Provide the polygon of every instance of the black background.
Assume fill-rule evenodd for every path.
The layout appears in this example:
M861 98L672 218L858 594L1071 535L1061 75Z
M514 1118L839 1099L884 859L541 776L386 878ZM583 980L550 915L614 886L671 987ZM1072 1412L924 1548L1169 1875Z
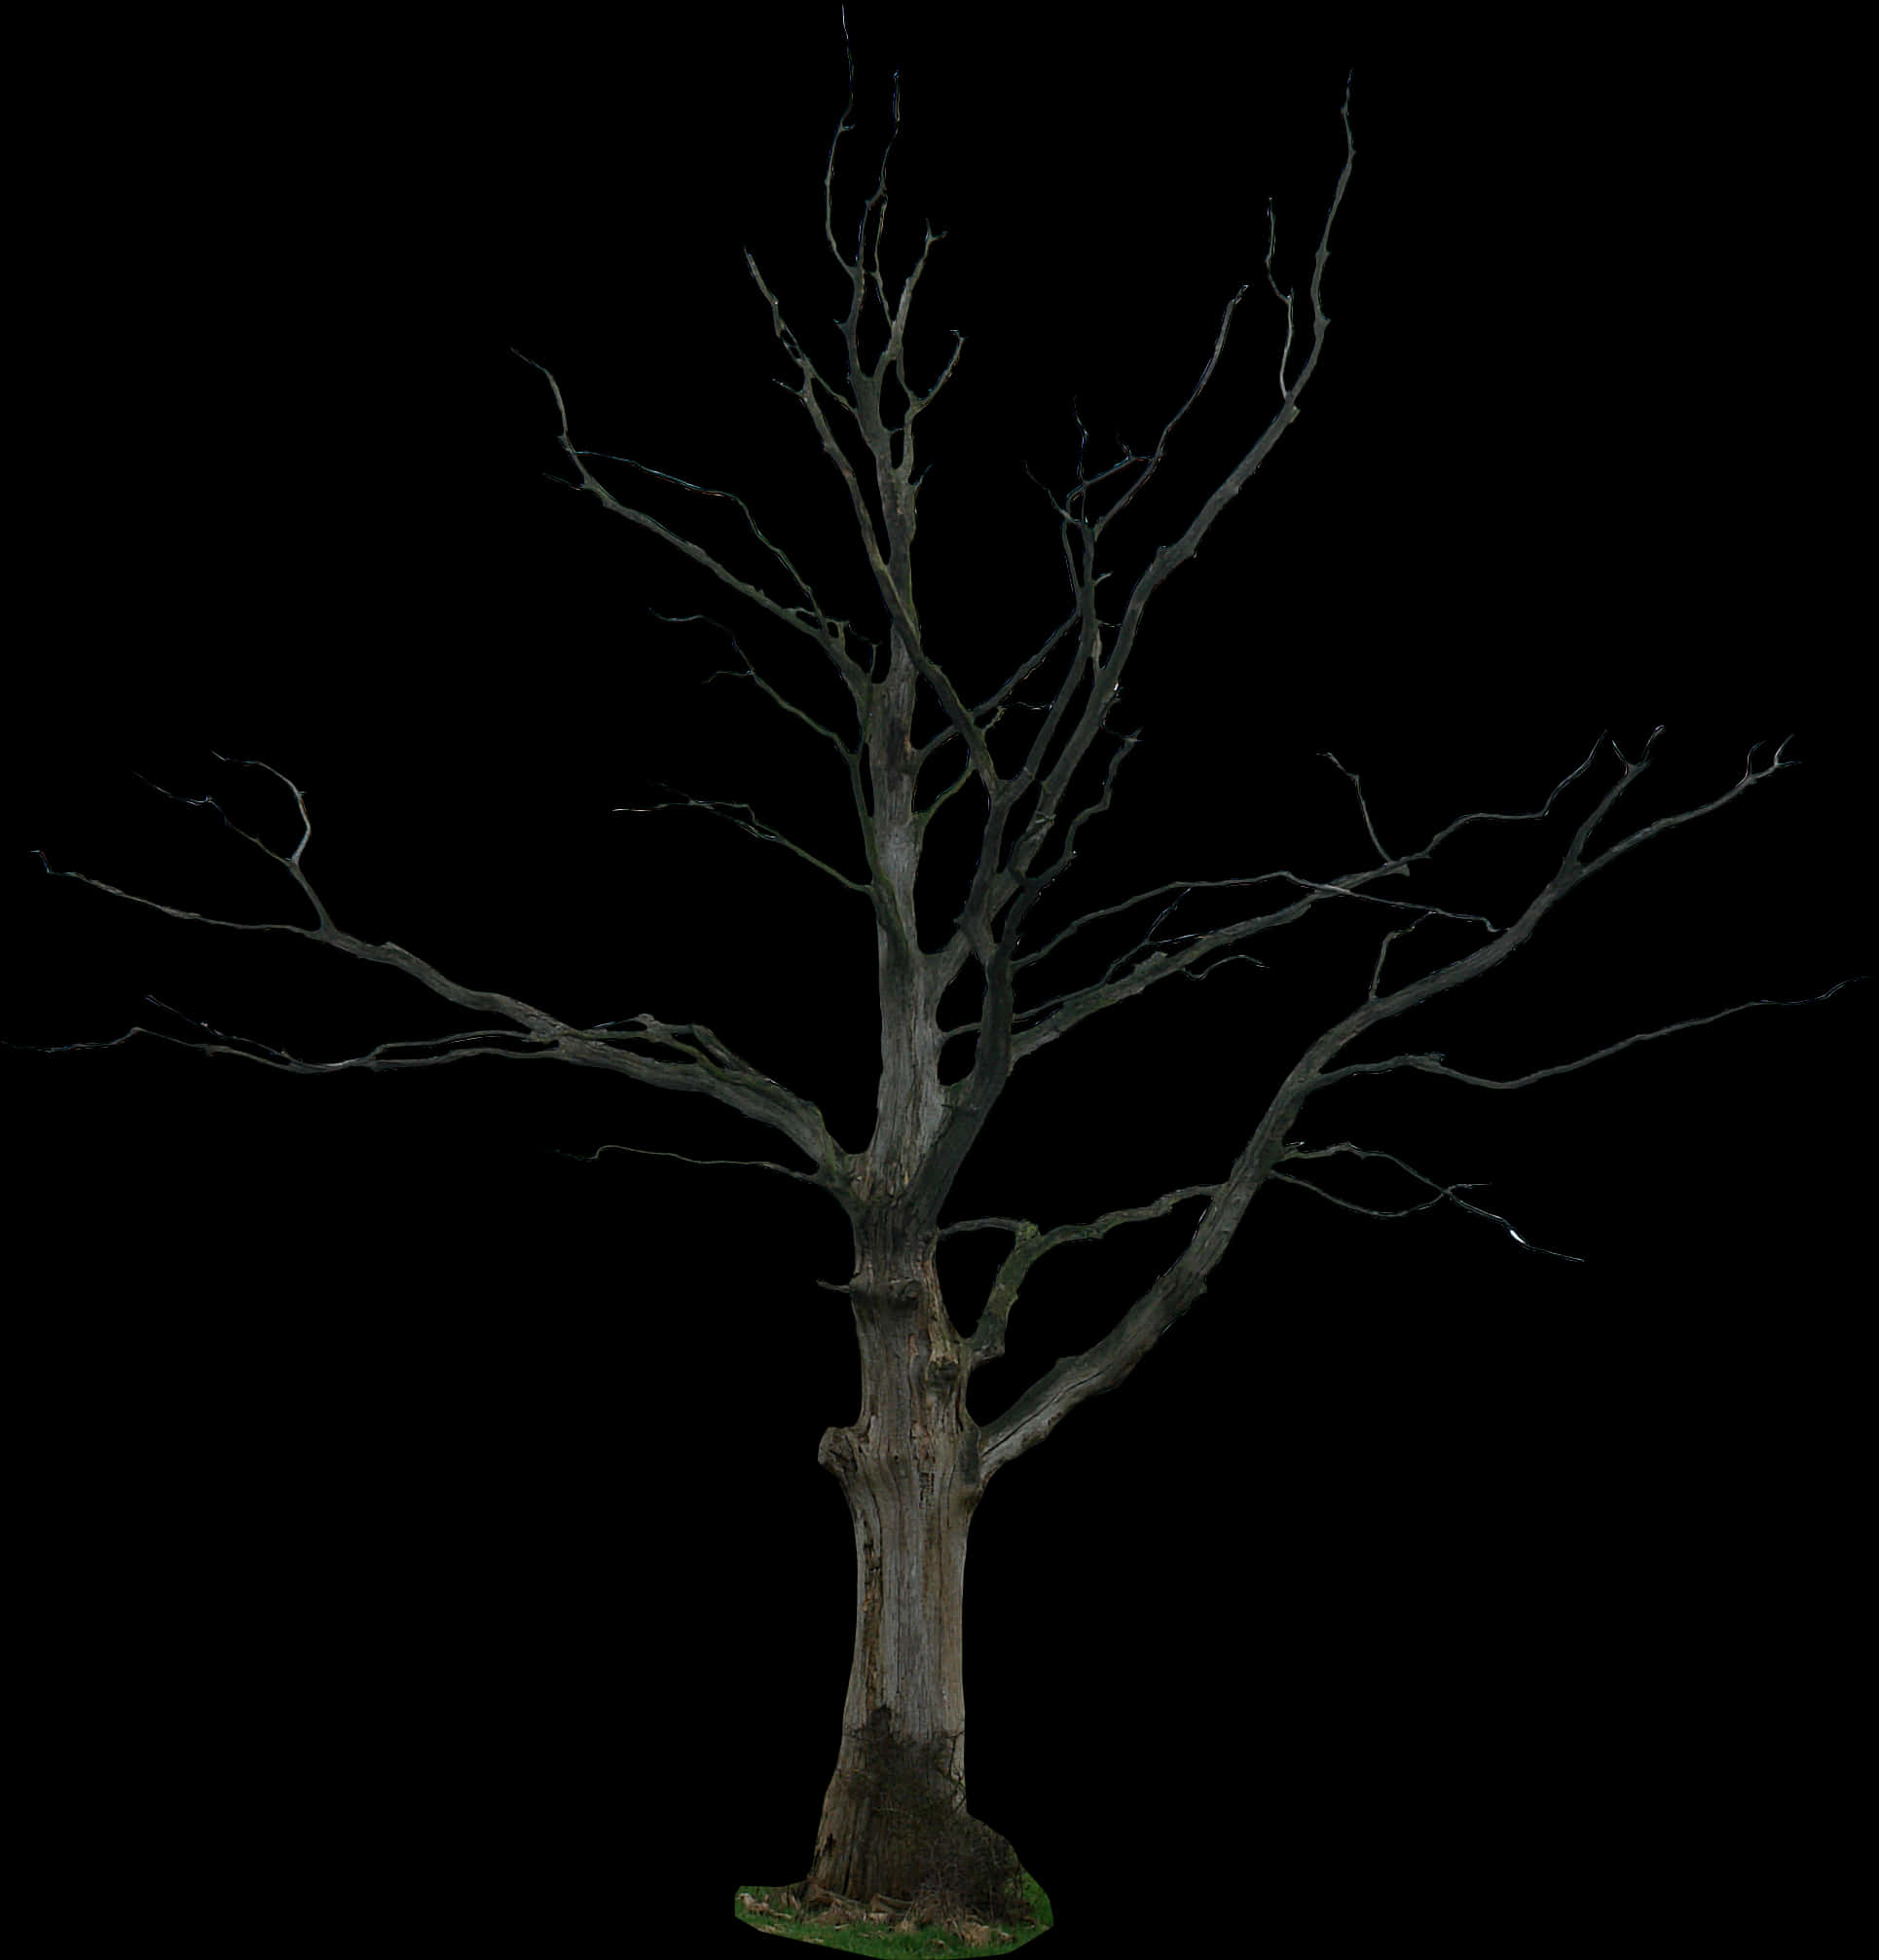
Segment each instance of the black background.
M304 919L285 876L205 809L153 794L209 795L277 850L298 831L271 762L308 793L307 869L336 919L571 1018L697 1018L866 1136L873 1046L870 929L860 904L796 860L697 813L614 814L673 790L748 801L853 872L832 755L727 666L721 633L649 616L709 610L812 713L840 713L808 647L544 478L559 463L541 378L561 378L578 441L740 493L828 601L875 626L837 477L787 392L743 246L828 368L843 305L819 192L843 67L827 21L515 22L423 52L358 41L255 52L251 87L144 99L133 50L111 130L122 166L77 222L85 270L47 284L44 568L55 610L15 672L5 826L5 1030L17 1042L108 1040L131 1023L191 1031L146 1000L316 1059L476 1025L398 976L277 935L220 932L47 876L30 854L226 919ZM1361 775L1384 842L1408 848L1466 809L1531 810L1607 729L1632 756L1665 723L1624 827L1720 794L1748 750L1792 733L1787 771L1601 876L1505 972L1417 1015L1401 1042L1488 1075L1542 1066L1740 999L1807 997L1859 971L1864 757L1844 679L1833 489L1844 330L1825 85L1798 55L1429 45L1223 57L1197 20L1081 35L933 9L856 17L857 117L836 211L846 246L902 70L889 272L898 279L926 219L946 234L923 278L908 356L918 382L968 335L954 381L921 423L920 604L935 653L977 699L1056 624L1066 599L1044 495L1074 463L1076 401L1100 466L1187 395L1234 288L1250 280L1226 354L1157 482L1113 533L1111 618L1130 577L1259 432L1275 399L1282 312L1265 286L1266 199L1299 290L1342 157L1339 100L1355 67L1357 163L1325 283L1332 329L1303 418L1155 605L1117 722L1143 734L1055 918L1176 877L1347 869L1369 851L1350 789L1323 750ZM47 1756L46 1842L80 1871L79 1908L152 1922L332 1907L389 1879L393 1923L633 1921L701 1946L736 1882L795 1876L832 1760L853 1614L849 1526L814 1458L857 1385L833 1208L761 1170L704 1171L602 1142L705 1156L790 1156L701 1099L497 1061L317 1082L140 1037L120 1049L1 1055L24 1163L15 1170L17 1543ZM1327 1092L1306 1138L1397 1151L1582 1264L1452 1209L1384 1224L1276 1186L1263 1195L1201 1306L989 1497L974 1530L968 1631L974 1808L1008 1831L1057 1905L1060 1944L1118 1944L1291 1921L1331 1928L1554 1924L1648 1880L1655 1913L1795 1914L1842 1860L1857 1183L1845 1137L1866 1084L1864 993L1758 1011L1507 1096L1415 1075ZM1053 1224L1221 1174L1298 1048L1362 994L1382 915L1325 916L1199 985L1169 982L1020 1070L954 1214ZM1196 1207L1041 1267L976 1390L985 1419L1174 1258ZM1556 865L1591 780L1546 825L1466 832L1418 892L1504 919ZM766 562L722 505L612 466L608 480L746 574ZM1326 1186L1378 1207L1418 1193L1375 1165L1332 1165ZM948 1241L951 1298L968 1305L1000 1242ZM1398 943L1406 973L1474 943L1444 927ZM1234 894L1195 903L1190 928L1235 917Z

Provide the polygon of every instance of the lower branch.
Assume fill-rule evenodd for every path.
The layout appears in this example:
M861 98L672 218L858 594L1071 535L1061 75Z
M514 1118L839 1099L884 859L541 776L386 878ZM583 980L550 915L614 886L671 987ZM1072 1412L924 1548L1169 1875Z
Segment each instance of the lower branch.
M1000 1268L968 1347L975 1364L996 1358L1004 1352L1006 1326L1021 1286L1032 1265L1049 1252L1066 1244L1097 1241L1119 1226L1165 1217L1175 1204L1192 1198L1214 1198L1218 1186L1186 1187L1165 1194L1146 1205L1108 1212L1088 1223L1062 1225L1042 1234L1032 1221L994 1218L967 1221L943 1228L940 1236L982 1228L1012 1229L1017 1240Z
M314 926L231 920L163 904L75 871L58 870L35 851L49 875L67 877L178 919L241 931L283 933L334 948L363 961L395 968L460 1008L512 1021L520 1032L491 1030L424 1042L392 1041L336 1063L312 1063L254 1040L239 1048L230 1036L205 1044L136 1026L110 1042L71 1044L67 1047L107 1047L141 1032L211 1053L230 1053L296 1073L326 1073L349 1067L380 1068L421 1066L486 1054L511 1059L549 1056L581 1066L604 1067L668 1090L704 1093L783 1133L818 1167L817 1181L839 1182L846 1163L818 1107L752 1068L697 1023L683 1024L698 1046L680 1040L677 1027L645 1015L638 1017L639 1031L577 1028L521 999L459 984L419 956L391 942L369 943L336 925L301 863L313 835L305 792L270 764L247 760L242 766L265 769L292 793L301 821L300 837L285 856L233 822L211 796L188 797L149 785L173 800L214 809L225 826L288 873L316 917ZM619 1045L632 1041L678 1049L689 1057L680 1063L643 1055ZM468 1048L458 1043L494 1040L515 1042L522 1046ZM396 1055L387 1052L406 1048L443 1049L443 1054Z

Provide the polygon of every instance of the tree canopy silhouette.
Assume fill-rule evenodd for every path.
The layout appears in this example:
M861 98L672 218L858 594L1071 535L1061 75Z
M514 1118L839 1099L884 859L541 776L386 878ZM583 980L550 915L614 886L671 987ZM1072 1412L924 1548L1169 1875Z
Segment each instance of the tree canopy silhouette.
M605 1244L639 1346L714 1326L763 1402L789 1400L848 1498L858 1570L849 1699L810 1879L830 1897L1009 1905L1004 1840L962 1809L965 1531L990 1482L1073 1415L1054 1509L1083 1490L1093 1523L1061 1527L1010 1479L1027 1544L1110 1544L1174 1442L1244 1441L1275 1413L1246 1383L1246 1307L1344 1330L1385 1274L1466 1303L1431 1332L1365 1322L1374 1359L1345 1385L1373 1417L1390 1407L1389 1368L1509 1354L1508 1300L1610 1311L1611 1275L1682 1246L1670 1219L1714 1172L1680 1174L1645 1137L1702 1128L1735 1071L1783 1110L1766 1077L1823 1035L1747 1009L1825 1000L1847 974L1784 931L1745 947L1730 919L1770 920L1770 893L1815 917L1838 875L1769 810L1826 737L1615 729L1547 688L1391 726L1390 674L1452 672L1438 634L1403 617L1391 552L1346 535L1363 491L1323 474L1277 483L1275 460L1311 445L1348 314L1326 256L1363 198L1347 123L1308 258L1288 260L1285 223L1181 235L1217 254L1218 301L1128 364L1136 440L1105 440L1095 402L1042 357L1025 382L1057 455L996 484L982 422L956 458L942 419L976 381L974 335L920 337L958 234L890 230L885 169L843 208L836 153L822 183L846 313L832 336L771 252L717 231L751 305L697 336L699 369L775 356L791 425L629 353L587 409L591 348L545 345L500 398L544 432L589 509L531 482L528 620L490 670L423 675L374 756L364 693L312 711L294 689L237 710L245 771L126 721L85 749L88 795L115 750L135 758L144 803L43 804L31 894L59 1024L29 1067L136 1066L166 1148L137 1200L195 1263L308 1278L338 1243L403 1242L400 1297L425 1300L421 1331L350 1330L418 1374L439 1340L437 1302L578 1287ZM1248 1499L1177 1470L1161 1530L1185 1585ZM1297 711L1301 659L1380 690L1359 727ZM1142 1369L1113 1413L1092 1400L1132 1374L1211 1287L1218 1379L1193 1347ZM859 1383L859 1417L770 1376L811 1352ZM42 1128L73 1160L111 1079L87 1073ZM526 1091L493 1060L571 1060L581 1099L531 1105ZM1197 1719L1178 1683L1141 1704L1110 1691L1098 1724ZM974 1611L996 1623L1033 1562L1008 1539ZM1469 1150L1514 1089L1547 1097L1533 1129ZM259 966L181 948L207 922L239 929ZM320 1075L347 1100L303 1118L278 1074ZM1039 548L1060 589L1050 614L1007 567ZM613 752L627 788L599 795L568 758ZM835 487L851 566L823 574L836 541L810 466ZM716 1449L744 1422L727 1379L707 1397ZM405 1078L423 1068L449 1114L421 1124ZM1341 633L1302 654L1293 627L1344 608ZM136 971L163 1007L107 1019ZM1324 449L1345 460L1365 431L1328 411ZM1564 1419L1565 1387L1541 1385L1524 1420ZM212 862L172 822L222 820ZM498 1135L508 1182L469 1168ZM846 1597L824 1534L817 1588ZM822 1227L780 1226L792 1203L825 1205ZM755 1161L725 1112L771 1132ZM1669 1033L1704 1057L1662 1074ZM701 697L688 637L718 670ZM1525 1146L1540 1171L1502 1189Z

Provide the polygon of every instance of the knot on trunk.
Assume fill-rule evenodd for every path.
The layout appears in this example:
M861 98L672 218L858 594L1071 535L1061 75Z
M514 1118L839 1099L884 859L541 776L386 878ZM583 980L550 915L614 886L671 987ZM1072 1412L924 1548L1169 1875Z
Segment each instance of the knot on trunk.
M858 1460L854 1434L850 1428L831 1426L824 1434L820 1441L817 1460L819 1464L839 1478L844 1478L855 1470Z

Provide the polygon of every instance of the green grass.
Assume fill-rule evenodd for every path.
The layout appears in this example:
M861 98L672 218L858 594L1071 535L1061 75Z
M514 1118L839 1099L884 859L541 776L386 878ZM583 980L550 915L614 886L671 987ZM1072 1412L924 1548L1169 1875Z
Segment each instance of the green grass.
M735 1897L735 1916L757 1930L834 1950L885 1960L947 1960L947 1956L979 1955L1010 1951L1050 1928L1054 1920L1049 1899L1027 1870L1021 1872L1025 1895L1036 1916L1036 1924L981 1929L988 1936L974 1941L933 1926L922 1926L909 1933L897 1933L889 1925L857 1924L838 1928L816 1923L813 1913L806 1919L781 1903L786 1887L740 1886Z

